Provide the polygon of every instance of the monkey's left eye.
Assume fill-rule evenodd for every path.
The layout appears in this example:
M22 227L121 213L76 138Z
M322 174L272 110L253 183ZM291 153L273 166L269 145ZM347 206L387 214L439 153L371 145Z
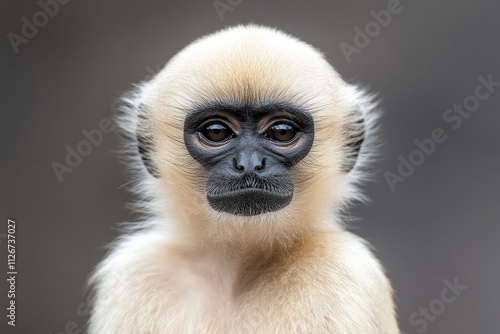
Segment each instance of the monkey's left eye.
M227 127L224 125L220 123L213 123L204 127L201 133L204 137L210 141L215 142L219 142L224 141L231 137L233 134L231 130Z
M280 123L272 126L264 133L264 136L272 140L280 142L286 142L290 141L296 137L298 131L292 126L288 124L284 123Z

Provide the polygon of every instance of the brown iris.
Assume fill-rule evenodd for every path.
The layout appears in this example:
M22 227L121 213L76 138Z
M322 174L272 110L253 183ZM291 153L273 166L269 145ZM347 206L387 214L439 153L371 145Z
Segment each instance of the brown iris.
M291 140L296 136L297 132L294 127L288 124L282 123L278 124L276 124L272 126L266 131L265 136L273 140L280 142L287 142Z
M224 125L220 123L213 123L208 125L203 129L202 133L205 138L211 141L216 142L220 142L225 140L231 136L232 132Z

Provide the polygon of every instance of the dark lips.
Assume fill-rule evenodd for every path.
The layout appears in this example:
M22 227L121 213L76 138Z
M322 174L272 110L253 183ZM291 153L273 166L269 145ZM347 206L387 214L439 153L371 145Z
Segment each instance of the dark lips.
M216 194L207 194L207 198L209 203L214 210L221 211L241 216L249 216L263 214L263 213L277 211L288 205L291 201L293 196L293 189L280 189L280 191L270 191L259 188L244 188L236 190L224 192L219 192Z

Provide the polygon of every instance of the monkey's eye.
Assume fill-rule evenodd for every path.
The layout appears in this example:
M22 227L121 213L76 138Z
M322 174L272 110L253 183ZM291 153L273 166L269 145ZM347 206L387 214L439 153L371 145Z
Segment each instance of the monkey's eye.
M233 133L232 132L228 127L221 123L211 123L204 127L201 132L202 136L209 140L210 141L215 142L219 142L224 141L231 137L232 137Z
M298 131L292 126L288 124L284 123L280 123L272 126L264 133L264 136L272 140L280 142L286 142L290 141L296 137Z

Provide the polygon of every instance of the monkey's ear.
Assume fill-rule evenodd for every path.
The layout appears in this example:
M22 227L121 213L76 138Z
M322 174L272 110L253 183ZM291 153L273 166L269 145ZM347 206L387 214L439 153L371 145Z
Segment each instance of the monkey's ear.
M345 149L346 161L342 170L347 173L351 171L354 167L358 159L361 147L365 139L365 121L362 113L359 109L351 113L348 118L348 123L345 129L345 138L346 142L344 146Z
M155 147L150 115L149 110L145 101L148 89L148 82L144 82L136 85L133 89L125 94L117 101L115 117L120 129L119 133L122 140L122 159L126 160L131 171L138 173L142 173L147 172L158 179L159 171L153 160Z
M153 177L158 178L160 177L159 171L153 160L152 155L154 152L154 140L153 133L150 121L147 114L147 109L142 103L138 108L137 115L137 119L136 138L138 151L141 158L147 170Z
M344 129L345 137L345 144L344 146L346 158L343 170L347 173L351 171L355 166L363 167L366 162L371 161L378 156L378 150L379 144L377 136L377 125L381 112L379 105L379 101L376 95L368 92L355 85L350 85L351 95L351 100L353 103L351 109L346 118L346 125Z

